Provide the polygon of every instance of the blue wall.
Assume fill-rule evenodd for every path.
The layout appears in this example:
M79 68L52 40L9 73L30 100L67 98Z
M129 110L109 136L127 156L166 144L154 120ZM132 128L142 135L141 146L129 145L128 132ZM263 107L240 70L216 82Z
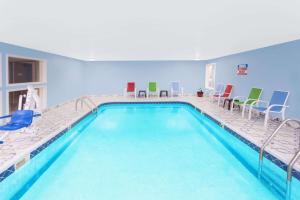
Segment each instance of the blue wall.
M5 105L6 93L7 88L5 75L6 55L9 54L39 58L47 60L48 82L47 86L48 92L48 105L53 105L77 96L85 94L121 94L126 81L135 80L139 89L145 89L148 81L153 80L158 82L160 89L169 88L169 83L174 80L180 81L184 87L187 93L193 93L200 87L204 87L205 63L217 63L216 82L231 83L235 85L234 91L234 95L246 95L251 87L255 86L264 88L263 99L269 99L273 91L278 89L291 91L289 102L288 116L300 118L300 105L296 105L300 102L300 65L300 40L295 41L273 46L214 59L206 61L108 61L86 62L57 55L16 46L3 43L0 43L0 52L2 55L2 75L3 105ZM249 64L249 74L246 76L236 76L236 65L245 63Z
M82 61L53 54L8 44L0 42L0 52L2 55L2 69L3 113L5 113L6 97L6 92L9 88L6 84L6 55L12 55L21 56L47 60L47 83L48 107L78 96L88 94L122 94L126 81L132 80L136 82L138 88L142 89L146 88L147 81L153 80L158 82L161 89L168 89L171 81L177 80L181 82L186 92L190 93L194 93L199 87L204 85L204 61L141 61L93 62Z
M7 55L13 55L47 60L47 96L48 106L54 105L83 94L83 75L82 77L85 62L78 60L65 57L57 55L25 48L0 42L0 53L2 56L2 91L3 113L7 112L5 108L6 102L6 92L8 89L6 77L6 67L7 61L6 59ZM12 88L22 88L18 86Z
M291 106L287 111L289 116L300 118L300 44L300 40L295 41L273 46L268 47L246 52L210 60L206 63L216 63L217 67L216 74L216 82L226 83L230 83L234 84L234 95L247 95L251 87L255 86L258 87L262 87L264 90L262 98L266 100L270 99L273 90L287 90L291 92L288 104ZM246 76L237 76L236 73L237 65L245 63L249 65L249 74Z
M122 94L122 93L127 81L135 81L138 89L147 89L147 81L157 81L159 89L170 89L170 81L180 81L186 93L194 93L200 87L204 85L204 61L110 61L106 62L88 62L85 71L85 91L89 94Z

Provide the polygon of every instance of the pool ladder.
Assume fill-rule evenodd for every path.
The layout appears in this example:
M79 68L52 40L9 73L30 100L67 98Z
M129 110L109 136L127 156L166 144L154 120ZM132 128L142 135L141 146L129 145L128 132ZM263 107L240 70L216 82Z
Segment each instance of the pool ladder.
M261 147L259 157L259 164L258 175L259 179L261 177L263 164L264 151L267 146L278 133L281 128L286 124L289 122L296 122L299 126L300 128L300 122L299 120L291 119L286 119L280 124L276 130L272 133L270 137L268 137ZM291 194L291 189L292 173L293 167L296 162L300 156L300 145L298 149L298 150L294 155L290 162L289 163L287 169L286 188L286 200L290 200Z
M79 102L81 106L81 110L83 108L83 104L85 104L93 113L97 113L97 105L92 101L90 97L86 96L83 96L81 97L77 99L76 98L75 105L75 110L78 111L78 106Z

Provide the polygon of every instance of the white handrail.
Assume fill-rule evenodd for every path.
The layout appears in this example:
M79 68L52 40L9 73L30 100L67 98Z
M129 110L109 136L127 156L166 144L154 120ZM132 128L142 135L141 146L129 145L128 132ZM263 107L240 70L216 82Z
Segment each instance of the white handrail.
M278 133L279 131L286 123L291 122L296 122L300 127L300 121L295 119L288 119L284 120L266 141L265 141L260 150L259 159L259 167L258 176L260 179L262 171L262 167L264 151L267 146ZM289 163L287 168L286 191L286 200L289 200L291 195L291 186L290 188L292 177L292 173L293 167L296 162L300 157L300 145L299 148L297 152L295 153L293 157Z
M84 96L82 97L81 97L77 99L76 98L75 105L75 110L78 111L78 104L80 101L81 105L81 108L83 108L83 104L84 104L90 109L94 112L97 111L97 106L88 96ZM91 103L92 105L92 106L90 105Z

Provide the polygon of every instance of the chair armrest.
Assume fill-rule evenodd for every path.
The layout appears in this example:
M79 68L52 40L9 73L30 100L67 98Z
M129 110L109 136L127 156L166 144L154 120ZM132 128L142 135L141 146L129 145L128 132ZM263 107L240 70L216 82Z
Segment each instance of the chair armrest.
M216 89L212 89L204 88L203 91L206 92L214 91Z
M258 101L260 100L254 99L246 99L244 103L244 105L248 104L246 103L250 101L255 101L250 104L251 106L253 103L253 105Z
M6 116L1 116L0 119L8 118L12 116L13 115L4 115Z
M267 109L266 112L270 112L273 107L277 107L288 108L289 106L277 104L272 104L274 105L270 105Z
M215 90L216 89L210 89L207 88L203 89L203 91L204 93L208 93L209 97Z
M260 100L256 100L252 102L251 105L251 106L255 106L253 105L263 103L267 105L268 104L270 103L268 101Z
M255 101L258 105L262 103L263 104L268 105L269 103L269 101L260 100L256 100L258 101ZM255 104L254 102L253 104Z
M244 96L237 96L235 97L234 97L232 102L234 103L236 99L237 100L246 99L246 97Z
M38 117L42 115L39 113L35 114L34 113L33 117Z
M221 95L224 96L222 95L227 95L229 96L225 98L230 98L231 93L225 93L225 92Z

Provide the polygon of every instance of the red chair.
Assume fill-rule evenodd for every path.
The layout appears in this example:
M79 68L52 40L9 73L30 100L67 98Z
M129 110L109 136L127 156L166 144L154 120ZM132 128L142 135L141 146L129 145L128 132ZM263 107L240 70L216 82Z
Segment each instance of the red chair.
M137 95L136 91L135 82L127 82L127 86L128 87L124 88L124 96L127 96L129 92L130 93L134 93L134 95L135 99Z
M223 93L224 94L216 94L212 96L214 97L212 98L217 99L218 103L219 106L220 103L222 99L223 101L228 98L230 98L233 88L233 85L229 84L227 84Z

